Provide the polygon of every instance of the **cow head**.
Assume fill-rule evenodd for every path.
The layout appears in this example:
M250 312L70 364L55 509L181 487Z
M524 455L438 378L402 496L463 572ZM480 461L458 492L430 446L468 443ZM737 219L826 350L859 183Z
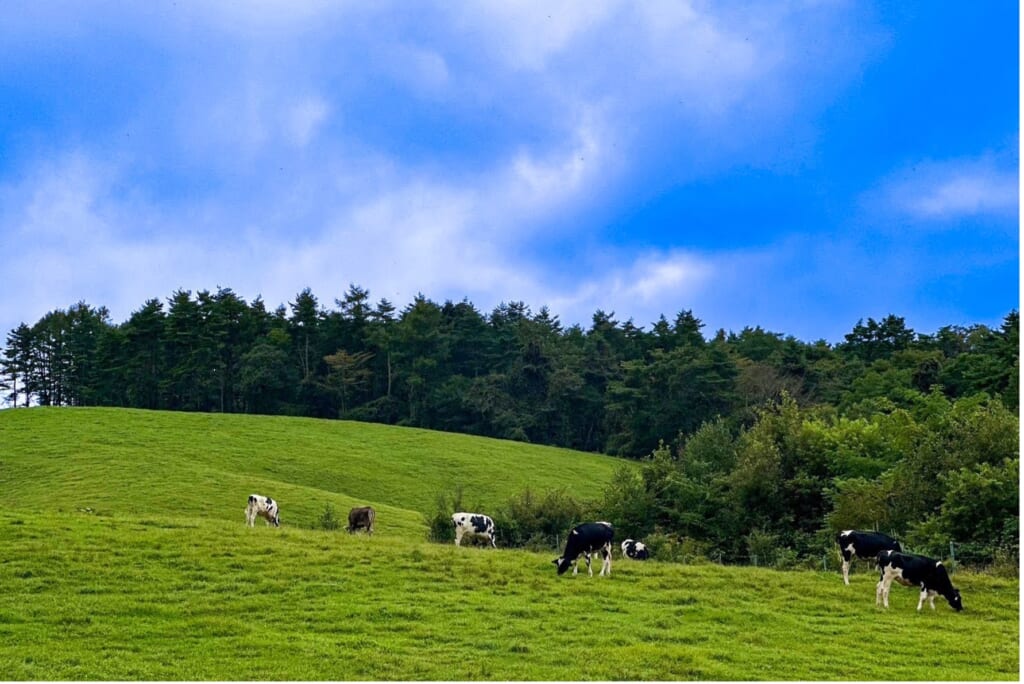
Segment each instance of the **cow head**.
M946 596L947 600L952 608L956 611L959 612L963 610L962 600L961 595L959 590L954 588L951 593Z
M563 557L559 557L551 562L556 565L557 569L557 574L560 575L564 574L572 564L572 561L567 559Z

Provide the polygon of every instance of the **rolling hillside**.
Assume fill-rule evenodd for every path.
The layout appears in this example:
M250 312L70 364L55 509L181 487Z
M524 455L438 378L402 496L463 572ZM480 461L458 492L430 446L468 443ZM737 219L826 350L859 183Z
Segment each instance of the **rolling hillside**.
M160 412L120 409L44 408L0 412L0 487L7 493L9 506L19 510L50 511L89 508L104 513L180 516L240 522L248 493L257 492L271 496L281 503L282 521L289 526L312 527L328 502L346 512L350 506L369 504L378 508L378 526L384 533L395 524L405 529L418 524L422 513L433 511L438 496L463 486L465 505L489 510L528 486L539 491L563 487L582 498L597 498L620 461L603 456L492 439L364 423L261 416Z
M888 612L874 607L875 574L861 568L845 587L838 573L624 561L616 553L611 578L556 576L550 553L458 547L427 542L421 512L434 508L436 495L462 483L468 502L491 508L522 488L566 487L580 497L597 494L618 464L614 459L513 443L383 426L297 419L88 409L32 409L0 412L0 667L4 679L20 680L816 680L1017 680L1019 672L1019 579L956 572L966 609L956 614L940 599L938 610L916 613L917 591L894 587ZM351 503L371 503L379 509L377 534L371 537L312 529L327 502L344 512ZM251 490L267 493L282 501L283 528L244 527L244 499Z

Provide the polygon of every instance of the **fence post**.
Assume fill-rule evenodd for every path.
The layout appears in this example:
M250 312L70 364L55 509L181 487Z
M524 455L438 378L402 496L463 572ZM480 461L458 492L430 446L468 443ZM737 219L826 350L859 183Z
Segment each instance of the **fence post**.
M828 554L826 552L822 557L823 567L823 571L828 571L827 562L827 558Z
M753 554L752 556L753 564L756 568L758 565L758 559L757 554Z
M954 547L954 542L951 540L949 544L950 548L951 568L950 572L952 573L955 572L956 566L956 559Z

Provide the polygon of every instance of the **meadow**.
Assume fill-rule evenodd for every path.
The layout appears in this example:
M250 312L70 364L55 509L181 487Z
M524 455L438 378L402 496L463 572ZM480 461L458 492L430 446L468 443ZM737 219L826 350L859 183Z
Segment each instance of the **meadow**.
M917 614L917 591L894 586L888 611L874 607L875 575L862 562L846 587L838 573L624 561L616 554L611 578L556 576L551 554L428 543L423 515L453 486L463 485L466 502L487 510L527 486L540 490L561 486L582 497L598 493L619 463L614 459L544 447L418 430L334 421L97 409L31 409L0 411L0 664L0 678L20 680L369 680L1018 680L1019 668L1019 580L960 570L952 578L964 595L965 612L956 614L941 600ZM344 515L350 505L375 505L379 530L372 536L314 529L327 502ZM269 494L281 502L283 528L244 527L245 498L251 491Z

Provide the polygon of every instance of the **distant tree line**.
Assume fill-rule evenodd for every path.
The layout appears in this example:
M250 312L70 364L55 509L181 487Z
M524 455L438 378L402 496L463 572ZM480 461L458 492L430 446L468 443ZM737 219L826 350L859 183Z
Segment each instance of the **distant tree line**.
M647 330L598 309L588 326L565 326L546 307L535 313L523 302L503 303L485 315L468 301L437 303L420 294L400 311L385 298L371 304L368 290L354 285L328 309L306 288L287 305L270 311L260 298L248 303L229 289L175 292L164 302L152 298L117 325L106 310L81 302L9 331L0 361L0 395L8 405L117 406L157 409L295 415L380 422L511 439L643 459L641 468L622 469L604 501L635 534L660 535L711 553L738 555L763 546L809 555L834 528L877 526L933 544L949 535L977 545L982 556L1016 552L1019 448L1019 313L1009 312L1000 328L947 326L932 334L916 333L897 315L857 322L841 343L805 342L757 327L705 336L703 323L689 310L657 321Z

